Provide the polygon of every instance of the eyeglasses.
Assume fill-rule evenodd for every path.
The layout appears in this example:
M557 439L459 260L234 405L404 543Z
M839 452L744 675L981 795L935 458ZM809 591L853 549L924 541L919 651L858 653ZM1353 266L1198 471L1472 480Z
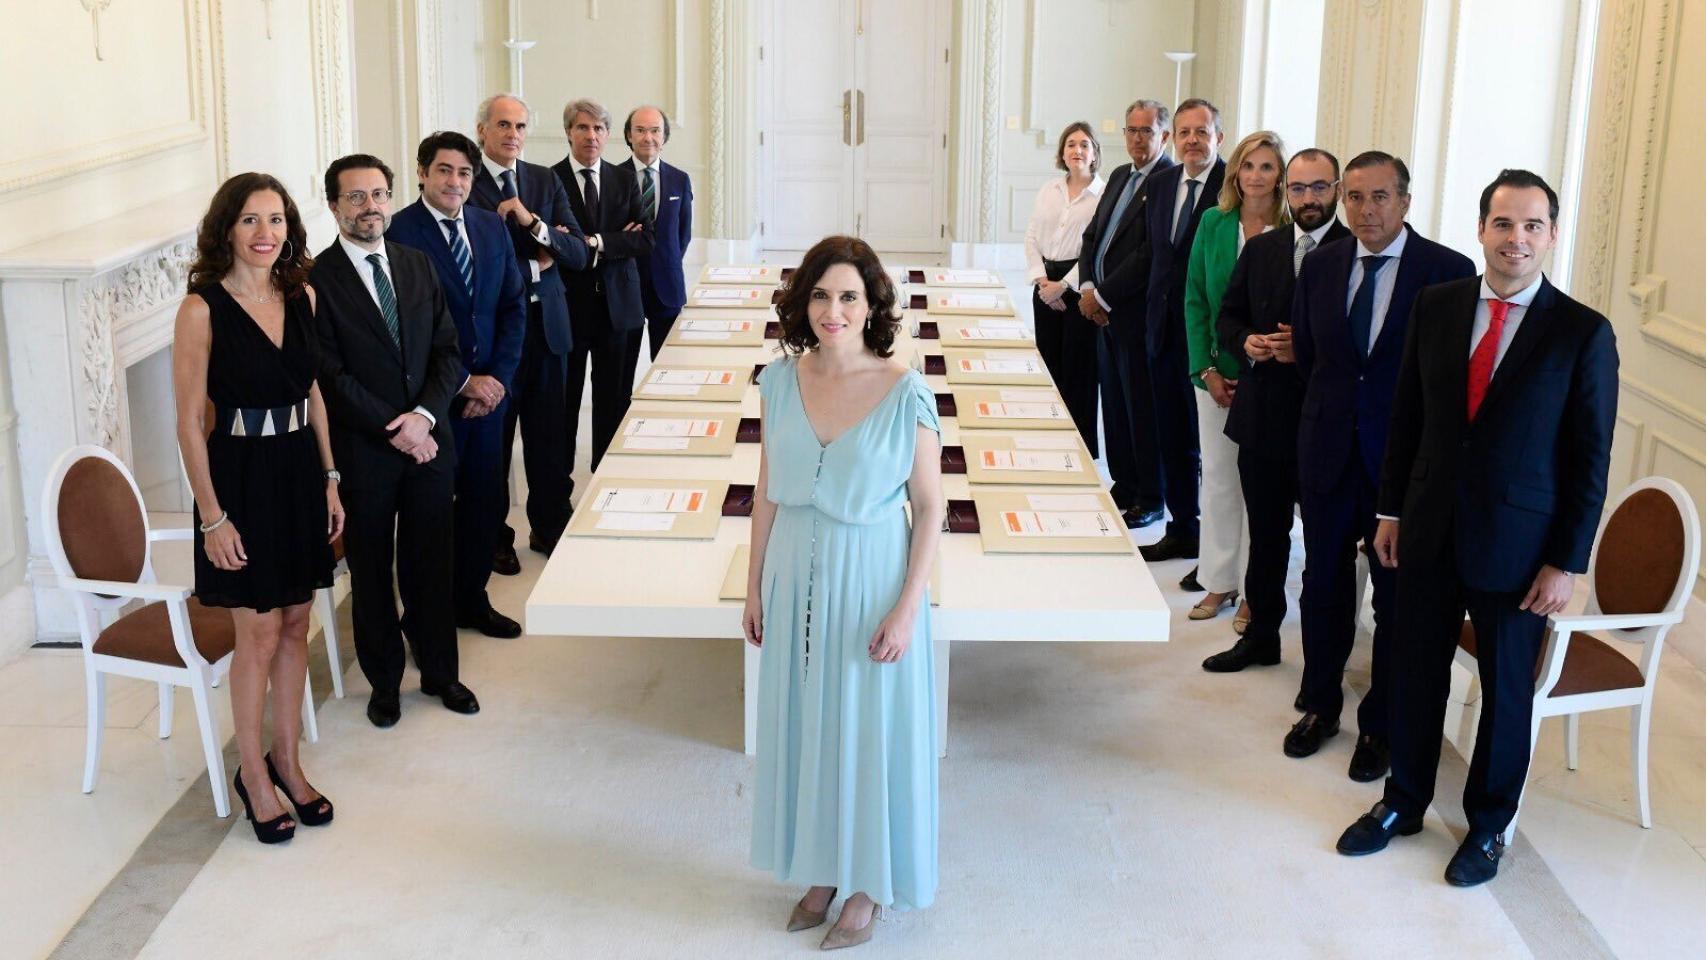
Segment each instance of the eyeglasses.
M1287 187L1288 194L1293 197L1301 198L1308 194L1320 197L1328 195L1334 188L1338 182L1316 181L1311 183L1290 183Z
M391 190L384 188L380 188L370 191L351 191L340 194L339 197L353 207L364 207L370 199L374 205L382 205L386 203L392 198L393 194Z
M1124 134L1128 136L1135 136L1145 138L1152 137L1155 133L1154 128L1146 126L1138 127L1128 126L1123 128Z

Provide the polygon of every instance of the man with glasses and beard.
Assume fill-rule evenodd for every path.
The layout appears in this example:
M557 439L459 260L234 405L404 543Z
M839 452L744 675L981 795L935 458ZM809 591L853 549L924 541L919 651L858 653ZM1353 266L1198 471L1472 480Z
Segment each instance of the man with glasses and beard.
M344 537L351 576L352 614L357 658L372 688L366 715L376 727L387 728L399 720L405 633L421 673L421 690L455 712L471 715L481 709L473 693L459 681L452 566L453 499L456 456L449 421L451 402L464 382L458 333L429 257L416 249L387 241L393 173L376 157L355 154L334 161L325 174L325 192L341 235L317 256L309 278L319 297L315 326L321 354L319 382L328 410L335 461L349 473L340 488L348 514ZM404 610L399 620L393 586L393 557Z
M1230 409L1225 434L1238 445L1238 468L1248 521L1250 544L1244 583L1251 620L1244 634L1231 649L1207 658L1202 666L1210 672L1235 672L1251 665L1271 665L1280 662L1279 628L1288 608L1285 592L1294 510L1298 502L1297 435L1305 388L1291 350L1292 295L1305 257L1321 244L1351 236L1337 218L1339 162L1330 152L1313 148L1300 151L1286 167L1286 196L1293 228L1272 230L1250 239L1234 267L1215 327L1224 350L1243 361L1244 371Z

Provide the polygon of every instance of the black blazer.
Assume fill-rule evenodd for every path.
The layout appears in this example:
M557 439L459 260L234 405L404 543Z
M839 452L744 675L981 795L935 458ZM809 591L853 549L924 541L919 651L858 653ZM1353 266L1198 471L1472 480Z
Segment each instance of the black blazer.
M581 227L571 208L561 183L548 167L517 160L518 198L530 212L548 224L549 251L557 266L572 270L583 268L590 261L590 250L586 245ZM505 219L527 293L539 297L544 337L549 350L556 355L566 355L572 347L571 325L562 276L556 269L541 270L539 282L533 283L531 266L535 252L543 248L533 234ZM481 162L476 165L475 179L468 204L493 212L503 199L501 187Z
M1135 341L1142 336L1149 263L1145 210L1150 186L1157 174L1174 165L1171 159L1162 154L1143 182L1139 183L1119 223L1110 225L1114 207L1135 169L1129 162L1114 170L1083 235L1079 267L1080 282L1094 282L1097 291L1110 308L1109 329L1117 339ZM1099 278L1095 275L1096 253L1102 238L1111 228L1113 235L1104 262L1106 276Z
M575 268L564 266L564 276L572 297L604 297L608 306L612 328L621 331L640 330L645 322L637 259L649 257L655 241L655 225L646 221L640 203L638 185L631 166L613 164L601 159L598 166L599 219L595 223L587 214L578 179L568 156L552 167L568 196L571 209L588 234L599 234L602 246L594 266ZM630 222L643 224L637 232L623 230Z
M1248 446L1273 460L1295 462L1297 430L1305 384L1295 364L1269 360L1251 363L1243 350L1245 341L1251 334L1270 334L1292 319L1292 300L1296 285L1293 269L1296 233L1292 224L1250 238L1232 271L1215 324L1223 350L1238 360L1242 371L1227 420L1225 435L1242 446ZM1322 245L1350 236L1350 231L1336 218L1321 239Z
M1354 236L1321 246L1305 260L1293 301L1293 341L1298 370L1306 385L1298 442L1299 481L1305 490L1330 491L1345 473L1353 445L1359 449L1362 467L1371 486L1379 483L1393 396L1406 334L1417 294L1426 286L1474 276L1474 264L1461 254L1423 238L1407 225L1409 233L1394 282L1391 300L1371 352L1366 359L1350 339L1347 306L1350 273L1358 246Z
M398 303L400 351L388 332L381 312L340 243L334 240L316 259L309 278L317 293L316 330L321 360L319 382L328 413L332 445L346 484L359 485L376 470L386 477L412 461L390 445L386 424L401 414L422 406L437 420L433 435L440 448L436 463L454 464L455 453L449 422L449 407L463 380L458 334L428 255L402 244L387 241L384 246Z
M1178 189L1186 171L1182 164L1175 164L1166 171L1155 173L1150 191L1152 202L1147 204L1147 239L1151 257L1148 275L1145 336L1149 354L1157 357L1167 350L1186 351L1184 312L1185 291L1191 247L1203 213L1217 204L1225 172L1225 160L1217 157L1196 200L1196 206L1187 212L1191 219L1183 241L1177 248L1173 245L1174 209Z
M1481 279L1473 277L1424 289L1417 299L1398 381L1378 503L1380 513L1400 518L1400 564L1452 564L1465 587L1492 592L1526 591L1542 564L1584 573L1604 503L1618 396L1618 357L1613 329L1604 316L1563 294L1543 280L1488 388L1475 423L1467 423L1467 370Z

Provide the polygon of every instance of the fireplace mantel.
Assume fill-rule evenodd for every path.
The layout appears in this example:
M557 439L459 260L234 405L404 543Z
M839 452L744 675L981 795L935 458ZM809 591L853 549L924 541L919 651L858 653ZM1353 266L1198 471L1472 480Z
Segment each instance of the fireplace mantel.
M0 253L0 319L4 320L13 403L19 412L18 441L22 496L30 554L27 575L34 595L39 639L61 639L76 633L70 607L55 589L40 515L43 484L52 465L64 450L84 442L105 446L133 465L125 374L126 368L171 344L176 311L184 295L188 267L194 256L196 224L207 203L205 190L176 197L26 246Z

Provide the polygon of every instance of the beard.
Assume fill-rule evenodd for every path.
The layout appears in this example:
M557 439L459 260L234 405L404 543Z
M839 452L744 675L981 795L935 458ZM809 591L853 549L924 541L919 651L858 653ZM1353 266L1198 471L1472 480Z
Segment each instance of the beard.
M1324 204L1311 202L1299 207L1294 207L1292 213L1294 222L1306 232L1311 232L1329 222L1336 214L1336 203Z
M387 213L364 213L355 217L341 220L340 225L345 233L355 239L368 242L380 239L389 225L390 217Z

